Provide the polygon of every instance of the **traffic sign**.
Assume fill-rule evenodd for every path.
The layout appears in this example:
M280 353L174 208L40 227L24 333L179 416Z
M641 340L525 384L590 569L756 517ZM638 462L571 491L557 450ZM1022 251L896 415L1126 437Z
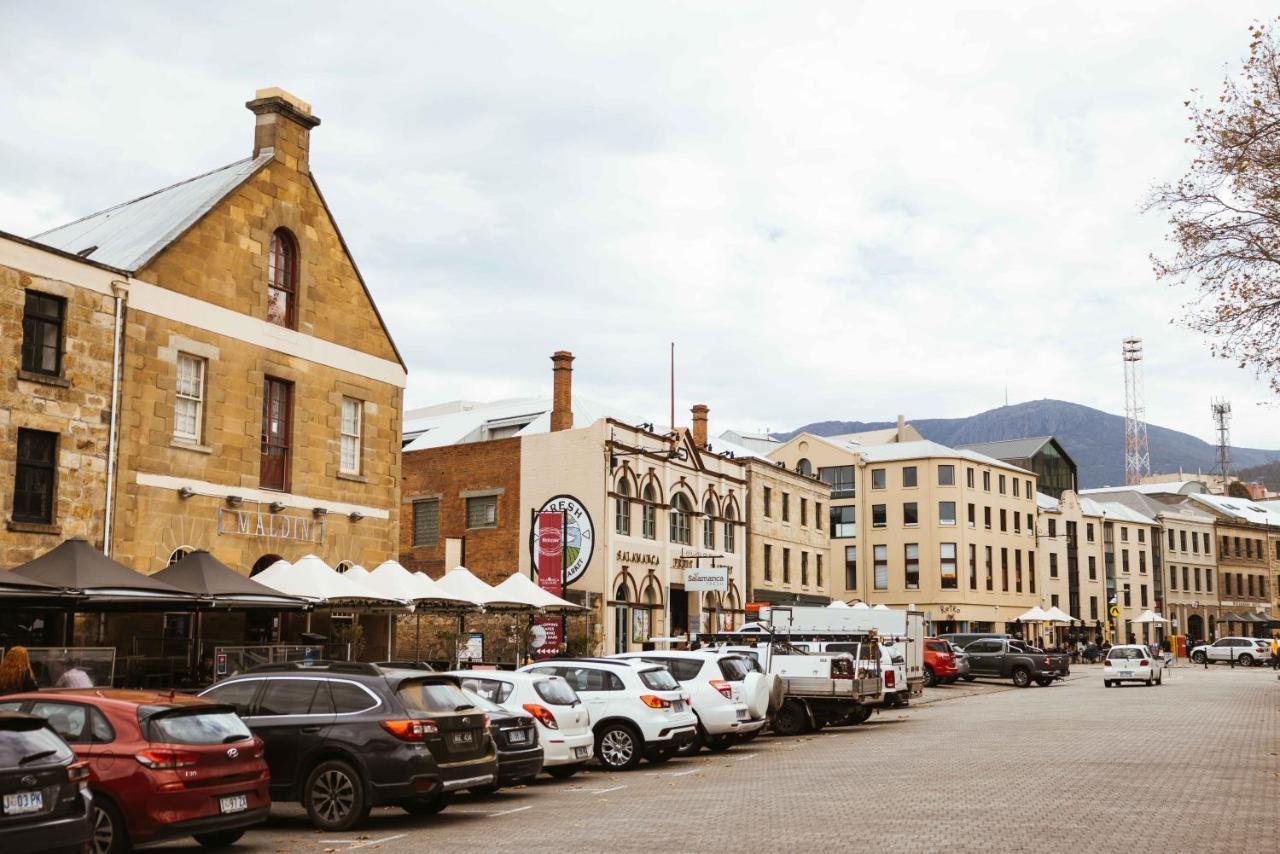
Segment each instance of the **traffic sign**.
M1109 613L1112 618L1119 618L1121 613L1121 608L1117 605L1111 605Z

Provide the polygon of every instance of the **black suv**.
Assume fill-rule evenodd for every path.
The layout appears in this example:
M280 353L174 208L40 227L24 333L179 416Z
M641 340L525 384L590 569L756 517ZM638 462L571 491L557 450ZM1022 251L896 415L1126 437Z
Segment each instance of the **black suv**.
M91 794L83 785L90 773L85 763L76 761L73 751L42 717L12 712L0 712L0 836L5 854L24 854L62 849L75 850L89 841L92 831Z
M250 729L264 740L272 801L301 801L315 827L328 831L347 830L362 821L373 806L398 805L413 814L435 814L446 806L455 790L496 784L499 768L486 714L462 692L457 677L350 662L299 662L255 667L208 688L201 695L235 707Z

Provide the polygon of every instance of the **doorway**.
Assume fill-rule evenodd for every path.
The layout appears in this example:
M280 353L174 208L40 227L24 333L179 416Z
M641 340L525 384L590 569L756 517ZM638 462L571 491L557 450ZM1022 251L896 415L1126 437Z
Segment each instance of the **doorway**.
M628 651L628 646L630 623L630 610L626 604L628 600L628 590L625 582L616 589L615 620L615 634L614 653L624 653Z
M1204 620L1202 616L1198 614L1192 614L1187 619L1187 634L1191 642L1199 642L1205 638L1204 625Z

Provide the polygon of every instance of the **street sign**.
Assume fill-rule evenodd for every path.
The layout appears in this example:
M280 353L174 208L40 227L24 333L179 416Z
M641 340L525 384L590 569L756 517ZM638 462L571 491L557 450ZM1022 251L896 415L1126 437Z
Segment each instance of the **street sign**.
M1111 605L1109 613L1112 618L1119 618L1121 613L1121 608L1117 605Z

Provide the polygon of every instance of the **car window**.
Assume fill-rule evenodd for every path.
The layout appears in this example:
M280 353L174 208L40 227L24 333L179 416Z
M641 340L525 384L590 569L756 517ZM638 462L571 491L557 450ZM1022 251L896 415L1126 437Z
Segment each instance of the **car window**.
M309 679L274 679L267 681L261 698L258 704L257 714L263 716L278 716L310 714L313 699L316 693L319 680Z
M205 691L201 695L227 705L233 706L239 715L248 716L251 712L251 703L260 683L257 679L219 684Z
M935 652L946 653L951 651L950 648L946 642L938 641L926 642L926 649Z
M339 714L353 714L373 708L378 704L377 700L361 687L353 683L342 681L330 681L329 686L332 696L334 710Z
M1113 660L1138 660L1148 656L1143 651L1135 648L1124 647L1122 648L1113 648L1107 653L1107 658Z
M409 711L417 711L433 713L462 711L472 709L474 704L459 687L449 682L436 682L420 679L407 679L399 684L396 690L397 695Z
M514 689L514 685L505 681L493 679L467 678L463 680L463 686L480 697L495 703L503 703L509 698Z
M19 711L24 701L6 701L4 702L0 702L0 711Z
M535 680L533 686L535 691L545 702L556 705L571 705L579 700L577 695L571 686L564 679L553 678Z
M38 725L29 721L9 721L0 726L0 767L11 769L19 766L25 758L28 764L35 764L38 760L30 757L38 757L48 763L64 763L73 759L73 753L66 743L47 727Z
M745 679L750 670L745 659L736 656L721 658L717 661L722 677L729 681L741 681Z
M643 660L666 667L677 680L682 682L696 679L703 668L704 662L698 659L646 657Z
M227 744L252 738L251 733L240 718L233 712L225 709L202 710L197 709L147 718L145 733L149 741L161 743L195 745ZM146 716L147 708L139 708L140 717Z
M648 669L639 672L639 676L642 683L652 690L675 690L679 688L678 682L670 671L663 669Z
M490 712L501 713L506 711L501 706L479 694L467 689L464 684L462 691L469 701L478 709L485 712Z
M608 671L589 668L561 667L557 675L561 675L575 691L623 691L624 687L620 677Z
M111 741L112 735L104 720L95 721L92 708L83 704L48 702L35 702L31 709L31 713L49 720L51 727L70 744L94 744L96 734L98 741Z
M1217 641L1211 646L1218 647L1226 647L1232 645L1230 639L1221 639Z

